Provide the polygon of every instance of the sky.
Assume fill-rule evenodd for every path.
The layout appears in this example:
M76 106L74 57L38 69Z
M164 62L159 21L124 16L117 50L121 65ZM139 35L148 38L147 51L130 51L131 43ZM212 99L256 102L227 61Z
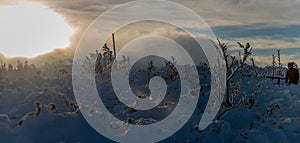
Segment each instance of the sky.
M300 65L300 8L300 0L170 0L179 3L191 9L201 16L208 24L212 29L216 36L222 41L228 44L233 50L237 47L236 42L240 42L244 43L248 42L254 47L253 56L256 62L260 65L271 65L272 54L275 54L277 49L282 49L282 62L295 61ZM11 5L15 5L19 3L34 2L42 4L52 10L56 12L63 17L67 24L71 26L75 31L70 38L69 51L74 50L81 36L87 27L97 16L110 9L120 4L130 1L130 0L55 0L0 0L0 7Z

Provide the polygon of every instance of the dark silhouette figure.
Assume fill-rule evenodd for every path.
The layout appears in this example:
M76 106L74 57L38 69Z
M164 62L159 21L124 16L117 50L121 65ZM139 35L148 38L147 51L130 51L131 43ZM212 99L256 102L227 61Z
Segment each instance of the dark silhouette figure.
M286 72L286 76L285 80L287 84L288 85L293 84L297 85L299 80L299 73L298 69L294 68L295 63L294 62L290 62L289 64L288 62L288 71Z

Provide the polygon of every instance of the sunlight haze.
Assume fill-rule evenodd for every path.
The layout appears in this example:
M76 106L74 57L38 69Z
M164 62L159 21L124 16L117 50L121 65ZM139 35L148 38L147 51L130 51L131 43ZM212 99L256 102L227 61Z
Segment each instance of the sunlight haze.
M25 3L23 4L10 6L0 7L0 46L0 50L5 56L10 57L26 57L31 58L43 54L50 52L54 49L59 48L63 48L69 45L69 38L73 31L70 26L66 24L61 16L47 8L42 5L34 3Z

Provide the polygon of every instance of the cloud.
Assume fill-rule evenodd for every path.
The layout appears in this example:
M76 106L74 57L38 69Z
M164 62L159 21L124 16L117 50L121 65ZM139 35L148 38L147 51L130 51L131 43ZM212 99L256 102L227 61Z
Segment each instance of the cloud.
M300 17L299 13L300 1L296 0L284 0L286 1L278 0L224 0L202 0L194 1L189 3L184 1L178 0L178 1L185 5L193 9L199 13L211 26L222 25L238 25L258 23L268 23L274 25L281 25L300 24Z
M296 48L300 48L300 38L282 39L278 39L270 37L254 37L252 38L236 38L228 40L226 39L221 39L221 41L227 43L232 49L236 49L238 45L236 44L237 42L246 43L250 43L254 48L255 49L285 49Z
M124 27L115 32L116 46L117 53L127 44L139 38L149 36L160 36L165 37L171 39L175 41L182 46L190 53L192 57L195 57L195 61L208 63L204 53L201 48L195 50L195 48L199 47L198 43L189 35L183 31L178 29L176 26L168 24L161 22L156 22L152 21L150 22L138 22L127 25ZM86 42L85 45L81 45L84 47L92 47L88 50L96 50L96 48L100 49L102 47L99 45L97 46L90 44L94 42ZM112 41L111 36L106 42L108 45L108 47L112 47ZM137 53L139 49L136 49ZM159 46L158 49L160 48ZM174 51L169 51L172 52Z
M245 42L249 42L253 45L255 49L268 49L272 50L276 49L299 48L300 42L300 35L298 31L300 31L300 1L298 0L220 0L170 0L182 4L198 13L213 29L217 37L218 37L232 46L236 46L236 41ZM48 0L32 0L29 2L35 2L44 4L64 17L67 22L76 30L75 34L70 38L71 44L69 50L73 52L82 34L91 22L100 14L113 7L132 0L74 0L70 1ZM2 0L0 6L16 4L20 2L27 2L30 0L18 0L14 1L10 0ZM135 35L133 34L126 34L130 36Z
M272 55L268 56L253 56L254 60L256 64L256 65L263 66L271 66L272 64L272 59L273 61ZM300 59L299 55L281 55L281 62L285 68L286 66L287 68L287 63L290 62L294 61L295 63L299 65L300 63ZM276 61L278 64L277 60L276 58Z
M191 9L195 11L208 22L208 24L212 26L223 25L237 25L259 23L266 23L278 25L300 24L300 17L299 13L300 1L296 0L252 0L188 0L190 1L182 0L170 0L172 1L180 3ZM91 21L97 16L107 10L115 6L133 0L75 0L69 1L47 0L32 0L29 2L35 2L42 3L48 6L53 9L57 10L61 14L67 16L67 19L76 24L84 17L87 18L83 20ZM2 0L2 5L10 4L14 4L20 2L25 2L28 0L20 0L16 1L8 0Z
M299 34L300 29L300 25L272 25L261 23L257 23L248 25L243 25L227 26L229 25L212 27L213 30L218 37L226 39L239 38L243 38L260 37L270 37L278 39L282 39L287 38L285 39L291 38L295 38L300 37L300 32Z

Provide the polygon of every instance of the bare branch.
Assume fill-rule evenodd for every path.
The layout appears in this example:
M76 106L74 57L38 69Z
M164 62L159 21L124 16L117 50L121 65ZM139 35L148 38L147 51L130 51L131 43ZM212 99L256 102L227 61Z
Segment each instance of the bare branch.
M230 56L231 58L231 63L228 65L227 70L232 68L233 65L236 57L234 56Z
M238 103L229 108L226 109L217 116L216 119L219 120L223 117L224 114L233 109L243 104L244 102L241 98Z

